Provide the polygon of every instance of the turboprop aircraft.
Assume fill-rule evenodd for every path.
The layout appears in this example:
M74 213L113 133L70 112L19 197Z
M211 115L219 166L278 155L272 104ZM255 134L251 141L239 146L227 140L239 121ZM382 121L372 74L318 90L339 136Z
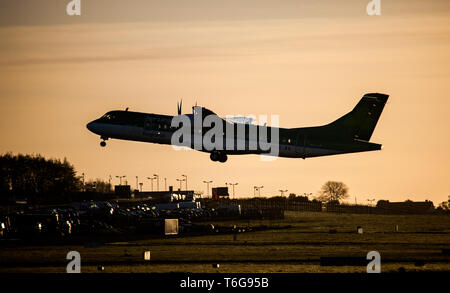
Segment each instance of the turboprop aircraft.
M181 114L182 102L177 105L179 115L175 116L136 112L125 110L116 110L108 112L101 117L87 124L87 129L101 137L100 145L105 148L107 139L115 139L128 140L188 147L201 151L209 153L212 161L227 162L227 155L259 154L290 158L304 158L379 150L383 146L369 141L389 96L378 93L368 93L362 97L353 110L329 124L312 127L290 128L253 124L251 119L223 119L209 109L194 105L192 114Z

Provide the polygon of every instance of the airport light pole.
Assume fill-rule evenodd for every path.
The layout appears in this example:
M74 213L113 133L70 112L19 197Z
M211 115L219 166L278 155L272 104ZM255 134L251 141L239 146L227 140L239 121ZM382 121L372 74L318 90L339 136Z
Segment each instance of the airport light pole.
M289 190L279 190L281 193L281 197L284 197L284 193L288 191Z
M110 193L112 191L111 184L112 177L113 176L109 175L109 180L108 189L108 193Z
M185 179L186 192L188 189L187 180L187 176L185 175L180 175L185 178L184 181Z
M141 181L139 184L140 188L140 192L142 192L142 188L143 184Z
M261 196L260 190L265 186L258 186L257 189L258 187L258 191L259 195L257 196Z
M156 178L152 177L147 177L147 179L151 180L151 190L153 193L153 180Z
M119 185L122 185L122 178L125 178L127 176L125 175L121 176L116 176L114 177L119 178Z
M159 191L159 175L155 174L153 174L154 178L158 179L157 180L157 191Z
M259 188L256 186L254 186L254 197L256 197L256 190Z
M227 183L232 186L233 190L233 199L235 196L235 186L239 184L237 183Z
M136 188L138 191L139 186L138 188L138 176L136 176Z
M207 184L207 197L209 197L209 184L213 182L214 181L204 181L202 182Z
M83 186L82 184L82 190L85 191L85 173L82 173L82 182Z
M165 181L164 185L165 183L164 187L165 185L165 190L163 191L167 191L167 178L164 178L164 183Z
M181 191L181 187L183 187L181 185L184 180L185 182L185 179L176 179L178 182L179 180L180 186L179 190Z

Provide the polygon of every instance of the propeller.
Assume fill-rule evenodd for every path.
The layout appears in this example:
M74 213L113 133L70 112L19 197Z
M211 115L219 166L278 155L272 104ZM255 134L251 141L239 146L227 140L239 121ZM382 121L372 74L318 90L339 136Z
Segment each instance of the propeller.
M182 111L182 98L179 104L177 101L177 109L178 115L181 115Z

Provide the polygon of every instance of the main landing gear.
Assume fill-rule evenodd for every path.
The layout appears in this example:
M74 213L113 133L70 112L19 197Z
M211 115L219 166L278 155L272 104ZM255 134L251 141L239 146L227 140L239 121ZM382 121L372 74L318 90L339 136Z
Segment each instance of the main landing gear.
M210 159L213 161L218 161L222 163L226 162L227 161L227 157L226 153L222 152L215 151L210 154Z
M103 147L107 146L106 145L106 140L108 140L108 137L105 137L101 136L102 141L100 142L100 146Z

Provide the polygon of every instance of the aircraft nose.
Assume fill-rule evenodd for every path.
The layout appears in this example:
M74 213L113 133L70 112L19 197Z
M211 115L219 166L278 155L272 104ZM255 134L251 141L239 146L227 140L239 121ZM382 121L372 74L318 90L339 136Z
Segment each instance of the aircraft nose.
M86 125L86 126L88 130L95 133L96 129L96 126L94 121L90 122Z

